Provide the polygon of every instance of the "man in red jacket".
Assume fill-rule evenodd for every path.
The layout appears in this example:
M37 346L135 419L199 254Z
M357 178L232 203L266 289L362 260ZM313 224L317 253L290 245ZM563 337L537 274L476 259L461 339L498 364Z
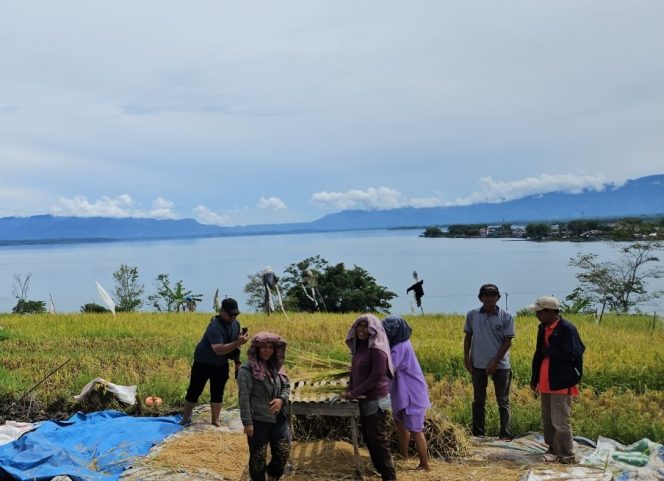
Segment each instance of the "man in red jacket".
M560 302L553 296L544 296L538 298L534 304L529 306L529 310L534 311L540 323L538 331L536 348L532 364L531 388L541 394L541 410L545 443L549 446L544 458L545 462L576 463L573 449L573 439L570 418L573 397L578 395L577 384L582 376L582 356L585 348L574 325L560 316Z

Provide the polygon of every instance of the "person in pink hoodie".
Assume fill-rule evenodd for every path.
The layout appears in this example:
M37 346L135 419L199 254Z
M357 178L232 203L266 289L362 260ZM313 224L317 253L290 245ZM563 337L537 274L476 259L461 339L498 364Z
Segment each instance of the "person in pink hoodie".
M382 321L390 346L392 362L394 369L394 377L391 383L390 390L393 417L398 429L400 451L403 458L407 460L409 441L412 436L419 458L419 465L417 470L429 471L427 442L423 432L426 410L431 406L428 394L428 387L421 368L417 359L414 348L410 340L412 329L404 319L398 316L389 316Z
M395 468L389 446L389 440L387 432L387 418L390 407L389 388L389 379L393 374L389 344L380 320L370 314L364 314L356 319L347 334L346 341L352 355L350 380L347 392L342 395L345 399L359 399L360 425L373 465L380 474L383 481L393 481L397 479Z

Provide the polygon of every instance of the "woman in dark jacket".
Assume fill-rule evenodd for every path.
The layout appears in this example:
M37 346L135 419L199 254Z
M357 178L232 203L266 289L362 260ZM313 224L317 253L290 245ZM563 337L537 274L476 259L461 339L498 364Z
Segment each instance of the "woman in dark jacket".
M284 409L290 395L290 385L284 369L286 342L276 334L265 332L259 332L253 338L247 353L248 362L240 368L238 377L239 399L241 418L248 441L250 454L249 465L251 481L266 481L276 481L283 475L290 454L290 436L287 419ZM266 465L268 443L270 445L271 455L270 463Z
M348 391L342 396L347 399L359 399L360 409L360 422L363 436L370 454L372 462L384 481L396 480L396 474L387 436L387 411L391 406L389 395L389 380L393 375L393 370L388 339L381 323L376 317L370 314L366 314L359 317L350 328L346 338L346 342L352 354L351 375Z

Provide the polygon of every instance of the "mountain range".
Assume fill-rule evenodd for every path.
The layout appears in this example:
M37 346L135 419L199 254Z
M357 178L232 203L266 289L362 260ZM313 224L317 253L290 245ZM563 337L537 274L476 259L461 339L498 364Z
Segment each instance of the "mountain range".
M587 189L578 193L553 192L497 203L482 203L464 206L417 208L410 207L387 210L347 210L325 216L312 222L224 227L201 224L192 219L166 220L139 218L75 217L45 215L0 218L0 244L72 242L95 242L121 240L227 236L287 233L325 232L334 231L420 227L433 225L520 223L539 221L561 221L579 218L607 218L664 215L664 175L654 175L627 181L619 186L609 184L601 191Z

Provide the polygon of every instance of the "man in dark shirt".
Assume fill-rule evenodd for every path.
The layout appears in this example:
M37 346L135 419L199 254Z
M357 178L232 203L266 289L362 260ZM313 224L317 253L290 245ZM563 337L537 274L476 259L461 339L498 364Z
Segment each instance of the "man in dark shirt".
M571 409L574 397L579 395L577 385L582 375L582 361L585 348L574 325L560 316L560 302L553 296L541 296L528 308L535 313L540 323L532 365L531 388L540 394L544 438L548 448L544 456L544 462L576 463L573 448L573 439L571 423Z
M213 425L220 426L219 422L225 385L229 377L229 371L228 360L233 359L236 372L240 366L240 352L239 347L248 341L249 333L240 333L240 325L236 318L240 313L236 299L227 298L222 301L220 313L212 318L205 332L196 347L191 371L190 382L185 399L181 423L186 424L190 422L193 409L208 380L210 381L211 420Z

